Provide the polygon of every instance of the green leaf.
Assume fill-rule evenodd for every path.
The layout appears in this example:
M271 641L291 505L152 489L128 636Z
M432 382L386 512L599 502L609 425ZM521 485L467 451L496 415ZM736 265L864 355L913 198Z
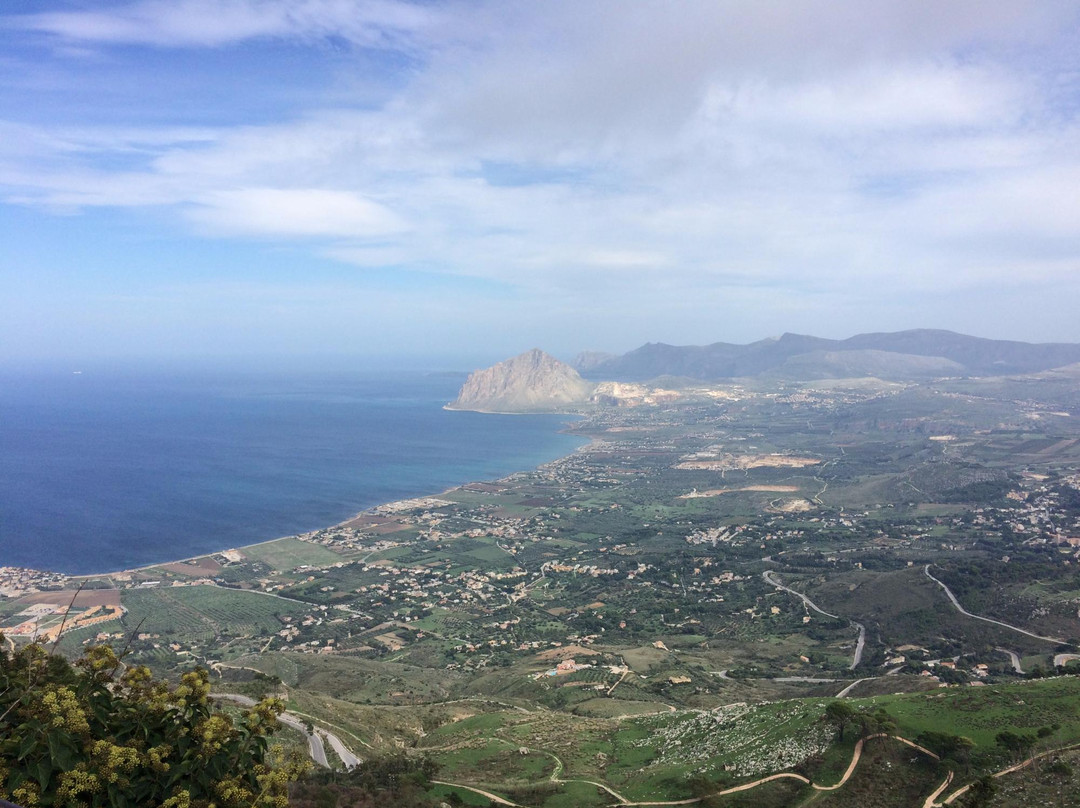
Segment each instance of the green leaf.
M47 734L47 742L53 766L62 771L67 771L74 767L77 747L69 737L62 733L54 731Z
M49 761L43 759L36 761L35 765L30 768L36 779L41 787L41 791L45 792L48 788L53 772L53 768Z
M27 757L37 746L40 735L35 731L27 731L26 724L19 728L19 733L23 739L20 742L17 757L20 761Z

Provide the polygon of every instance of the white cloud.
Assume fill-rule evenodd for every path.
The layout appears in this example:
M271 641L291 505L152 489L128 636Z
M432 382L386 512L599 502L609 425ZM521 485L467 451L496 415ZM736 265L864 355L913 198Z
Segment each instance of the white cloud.
M188 211L188 217L218 233L281 237L303 237L326 236L353 238L367 238L403 232L407 228L403 221L384 206L351 193L318 189L249 188L240 190L212 192L202 200L202 205Z
M957 64L898 64L820 78L807 82L793 82L780 85L751 81L735 87L719 86L711 89L701 114L718 123L730 120L758 126L796 127L800 134L824 133L857 136L876 130L894 135L913 129L950 130L969 127L1011 124L1023 110L1024 98L1018 83L988 71Z
M9 19L11 25L56 36L68 41L125 44L140 44L173 47L216 47L249 39L273 37L286 38L343 37L356 44L368 47L405 48L416 33L432 25L439 17L432 10L416 4L391 0L144 0L93 11L50 12L17 16Z
M172 206L204 234L304 239L315 254L362 266L387 266L489 279L556 300L601 293L629 307L696 311L730 300L783 300L788 312L822 308L831 301L993 287L1011 275L1060 280L1077 274L1079 140L1068 76L1075 68L1077 8L1070 2L824 2L623 2L479 3L463 6L383 2L183 0L175 4L143 2L90 12L33 15L21 23L72 42L218 46L253 38L342 37L360 46L409 51L409 66L388 82L384 104L352 107L339 87L332 109L317 100L294 119L244 126L134 128L124 125L72 129L17 123L13 140L0 135L0 183L8 200L56 206Z

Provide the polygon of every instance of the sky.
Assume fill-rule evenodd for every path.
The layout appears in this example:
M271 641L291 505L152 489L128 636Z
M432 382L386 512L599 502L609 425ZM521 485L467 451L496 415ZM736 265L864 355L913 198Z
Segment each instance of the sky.
M494 360L537 345L565 358L587 348L621 353L651 340L679 344L751 341L791 331L841 339L860 332L929 327L1027 341L1080 341L1080 5L1073 0L680 0L553 0L542 2L499 0L139 0L115 3L6 0L0 7L0 360L27 362L123 357L443 356Z

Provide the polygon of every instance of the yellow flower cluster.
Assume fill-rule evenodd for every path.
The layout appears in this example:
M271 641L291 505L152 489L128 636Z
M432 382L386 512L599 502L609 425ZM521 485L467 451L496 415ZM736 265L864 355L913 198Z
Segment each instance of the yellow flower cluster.
M173 697L176 704L182 708L191 703L201 705L206 705L210 690L209 674L202 668L182 674L181 683L173 692Z
M91 747L91 759L100 776L110 783L127 782L127 778L145 758L134 748L115 745L106 740L98 740Z
M273 733L276 729L277 719L284 711L285 706L283 701L277 698L270 697L262 700L248 711L245 718L246 726L256 735L265 736Z
M149 668L144 665L132 666L127 669L121 677L121 682L126 691L126 695L131 699L146 707L153 712L161 713L172 707L172 697L168 685L164 682L155 680Z
M28 780L23 782L20 786L14 789L11 796L14 801L25 808L34 808L39 804L40 788L36 781Z
M214 790L222 806L234 807L249 806L255 804L256 796L241 780L237 775L223 779L214 785Z
M10 710L12 733L0 733L0 796L27 808L84 808L119 795L148 795L146 803L168 808L287 808L287 785L304 774L310 764L300 753L286 759L280 751L267 753L264 738L272 734L285 707L280 699L265 699L248 710L238 722L211 707L209 674L200 668L183 674L176 687L155 679L147 666L131 665L120 674L120 661L108 646L89 648L75 668L66 667L33 644L10 655L0 649L0 666L21 674ZM216 783L184 777L185 788L173 784L177 770L191 768L227 769L230 775ZM24 745L11 739L32 737L34 741L18 760L7 753ZM6 664L18 654L18 665Z
M111 647L107 645L90 646L81 659L76 664L93 673L114 672L119 665L119 661Z
M171 797L161 804L161 808L190 808L191 804L190 792L186 790L180 790Z
M162 744L148 749L145 756L146 762L153 771L163 773L169 771L170 765L165 759L171 755L173 751L171 746Z
M49 721L53 727L66 729L75 734L84 734L89 733L90 729L85 713L79 704L76 694L67 685L49 688L41 697L41 703L49 717Z
M196 726L194 735L199 745L198 756L203 759L209 759L219 752L236 734L230 718L222 714L215 714L199 722Z
M99 778L86 770L85 764L80 763L73 769L59 775L59 786L56 791L57 805L73 808L79 808L86 804L80 799L81 795L96 793L102 787Z
M306 760L295 755L285 758L281 752L281 747L274 747L277 765L272 768L257 767L256 779L260 788L260 795L251 805L261 808L288 808L288 784L306 773L310 765Z

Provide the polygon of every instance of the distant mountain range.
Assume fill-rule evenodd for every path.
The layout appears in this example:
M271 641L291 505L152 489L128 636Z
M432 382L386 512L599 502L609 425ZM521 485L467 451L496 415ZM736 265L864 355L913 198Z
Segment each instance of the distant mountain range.
M912 330L903 332L862 334L841 341L791 334L743 345L720 343L704 346L675 346L652 342L621 356L591 352L580 354L571 367L536 348L470 375L449 408L495 412L550 412L585 405L629 406L655 402L673 393L663 387L680 386L678 380L707 381L754 378L799 381L871 377L891 381L915 381L945 377L970 377L1033 374L1067 366L1080 367L1080 344L1062 343L1035 344L978 338L941 330ZM654 388L632 383L651 381L662 386Z
M585 352L573 364L588 379L618 381L643 381L665 376L704 380L762 376L796 380L872 376L893 381L948 376L990 376L1039 372L1080 362L1080 343L1029 343L979 338L943 330L921 329L897 332L861 334L841 341L790 333L744 345L719 343L703 346L677 346L650 342L619 357Z

